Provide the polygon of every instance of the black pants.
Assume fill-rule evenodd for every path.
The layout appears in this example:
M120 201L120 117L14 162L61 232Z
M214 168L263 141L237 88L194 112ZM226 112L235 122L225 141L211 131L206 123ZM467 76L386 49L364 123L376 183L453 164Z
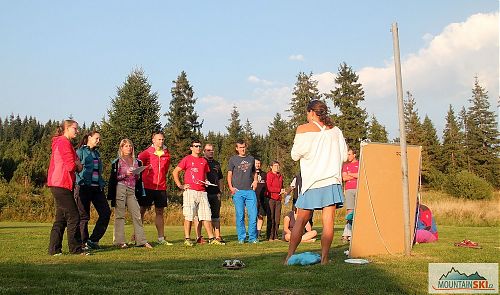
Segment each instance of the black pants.
M277 200L269 199L269 209L267 217L267 229L266 233L267 235L267 239L279 239L278 231L280 222L281 214L281 200Z
M63 188L55 187L50 187L51 191L54 197L56 211L55 220L51 229L48 253L51 255L62 253L62 245L63 235L67 226L67 235L69 250L71 254L78 254L82 252L82 246L79 225L79 214L76 203L74 199L72 191Z
M74 195L78 208L80 219L80 230L83 244L89 240L97 243L104 235L107 229L110 219L111 211L103 191L99 187L89 186L76 186ZM98 214L98 220L97 220L91 236L89 238L88 225L90 218L90 204L93 204Z

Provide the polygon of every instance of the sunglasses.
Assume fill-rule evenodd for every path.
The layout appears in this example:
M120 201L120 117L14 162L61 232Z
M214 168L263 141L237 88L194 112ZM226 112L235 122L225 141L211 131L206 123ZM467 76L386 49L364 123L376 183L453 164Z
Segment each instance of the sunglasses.
M202 145L193 145L193 147L198 148L202 147L200 146Z
M204 151L208 152L212 152L214 150L212 149L205 149Z

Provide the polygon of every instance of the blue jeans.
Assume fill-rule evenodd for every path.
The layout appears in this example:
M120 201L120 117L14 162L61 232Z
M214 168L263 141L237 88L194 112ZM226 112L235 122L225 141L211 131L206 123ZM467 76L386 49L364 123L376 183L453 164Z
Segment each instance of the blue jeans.
M248 217L249 219L248 224L248 228L249 242L257 241L257 200L256 196L255 191L251 190L238 190L233 196L233 201L235 208L236 222L236 226L238 238L238 241L244 241L246 237L245 220L245 206L247 207Z

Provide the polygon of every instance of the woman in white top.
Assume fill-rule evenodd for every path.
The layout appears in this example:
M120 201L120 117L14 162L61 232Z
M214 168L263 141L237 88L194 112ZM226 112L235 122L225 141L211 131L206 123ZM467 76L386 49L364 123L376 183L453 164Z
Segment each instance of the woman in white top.
M291 157L295 161L300 160L300 164L302 179L302 185L296 205L298 211L296 223L292 230L288 253L285 261L285 265L294 253L301 240L303 229L314 210L322 209L322 220L323 228L321 238L322 249L321 260L322 265L328 263L328 256L333 237L335 209L343 207L342 180L342 175L341 171L342 165L347 159L347 146L340 129L334 126L329 115L328 108L325 103L319 100L311 100L307 107L307 117L308 123L298 126L291 153Z

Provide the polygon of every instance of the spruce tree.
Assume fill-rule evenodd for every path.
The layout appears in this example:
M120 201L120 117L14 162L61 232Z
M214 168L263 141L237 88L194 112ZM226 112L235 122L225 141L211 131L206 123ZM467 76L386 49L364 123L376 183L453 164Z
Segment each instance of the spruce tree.
M472 96L470 100L471 105L468 109L467 115L466 148L467 154L470 161L470 171L485 179L497 188L500 187L500 163L499 159L500 145L500 141L495 114L490 109L490 105L488 99L488 92L480 85L477 77L475 77L474 87L472 90Z
M317 87L318 82L311 79L312 73L307 74L300 72L297 76L297 81L294 87L290 104L290 109L287 111L291 112L290 119L290 123L292 131L299 125L307 123L307 112L306 108L308 103L312 100L322 98Z
M277 113L268 128L268 134L267 143L269 160L267 164L271 164L271 161L276 160L281 163L281 172L287 181L292 179L294 175L298 172L298 167L290 157L291 148L293 144L293 139L288 135L294 132L290 128L288 122L283 119L279 113Z
M368 130L368 139L373 142L377 142L386 143L388 142L388 133L386 130L385 126L381 125L378 121L374 115L372 115L372 116Z
M340 114L334 116L334 122L342 131L347 143L349 146L359 150L361 140L366 139L368 126L367 121L367 115L366 110L360 107L359 103L364 100L364 91L361 83L358 83L359 76L355 72L353 69L344 62L339 67L337 76L335 79L336 87L327 95L333 102L335 107L339 108Z
M255 141L256 136L254 132L251 124L249 120L247 119L244 126L243 127L243 138L245 141L247 145L247 151L250 155L257 156L259 152L257 144Z
M227 135L225 136L221 153L220 163L221 161L221 167L223 171L227 171L227 166L229 158L236 153L235 146L236 142L240 139L244 139L244 134L240 119L239 118L239 112L236 106L233 106L233 109L230 115L229 121L229 125L226 127L227 131Z
M170 102L169 111L164 115L168 118L165 127L165 135L166 143L169 148L171 155L171 162L173 167L178 164L183 157L190 153L190 145L192 141L196 139L200 140L201 135L200 130L203 124L198 121L198 116L194 109L196 98L194 98L194 92L187 78L186 74L183 70L176 80L172 82L174 85L171 89L172 98Z
M412 94L407 90L407 97L404 101L404 116L406 136L406 140L408 144L417 145L422 145L423 137L423 133L422 126L416 105L415 99L414 99Z
M422 124L423 135L421 143L422 147L422 175L424 183L428 183L432 181L433 175L437 172L441 156L441 147L438 138L436 130L430 118L426 115Z
M464 138L454 113L452 106L450 104L446 119L446 123L445 127L443 131L443 141L441 162L440 166L440 170L446 173L454 173L458 172L462 169L466 168L465 162L464 147Z
M112 99L107 120L103 119L101 128L102 142L100 149L103 162L106 167L113 158L117 158L117 153L120 141L125 138L132 140L135 148L136 154L151 145L151 136L152 132L161 128L159 117L160 106L158 102L158 94L151 91L151 86L148 82L147 78L142 70L136 69L131 72L122 86L118 87L116 96ZM105 168L105 172L109 170Z

